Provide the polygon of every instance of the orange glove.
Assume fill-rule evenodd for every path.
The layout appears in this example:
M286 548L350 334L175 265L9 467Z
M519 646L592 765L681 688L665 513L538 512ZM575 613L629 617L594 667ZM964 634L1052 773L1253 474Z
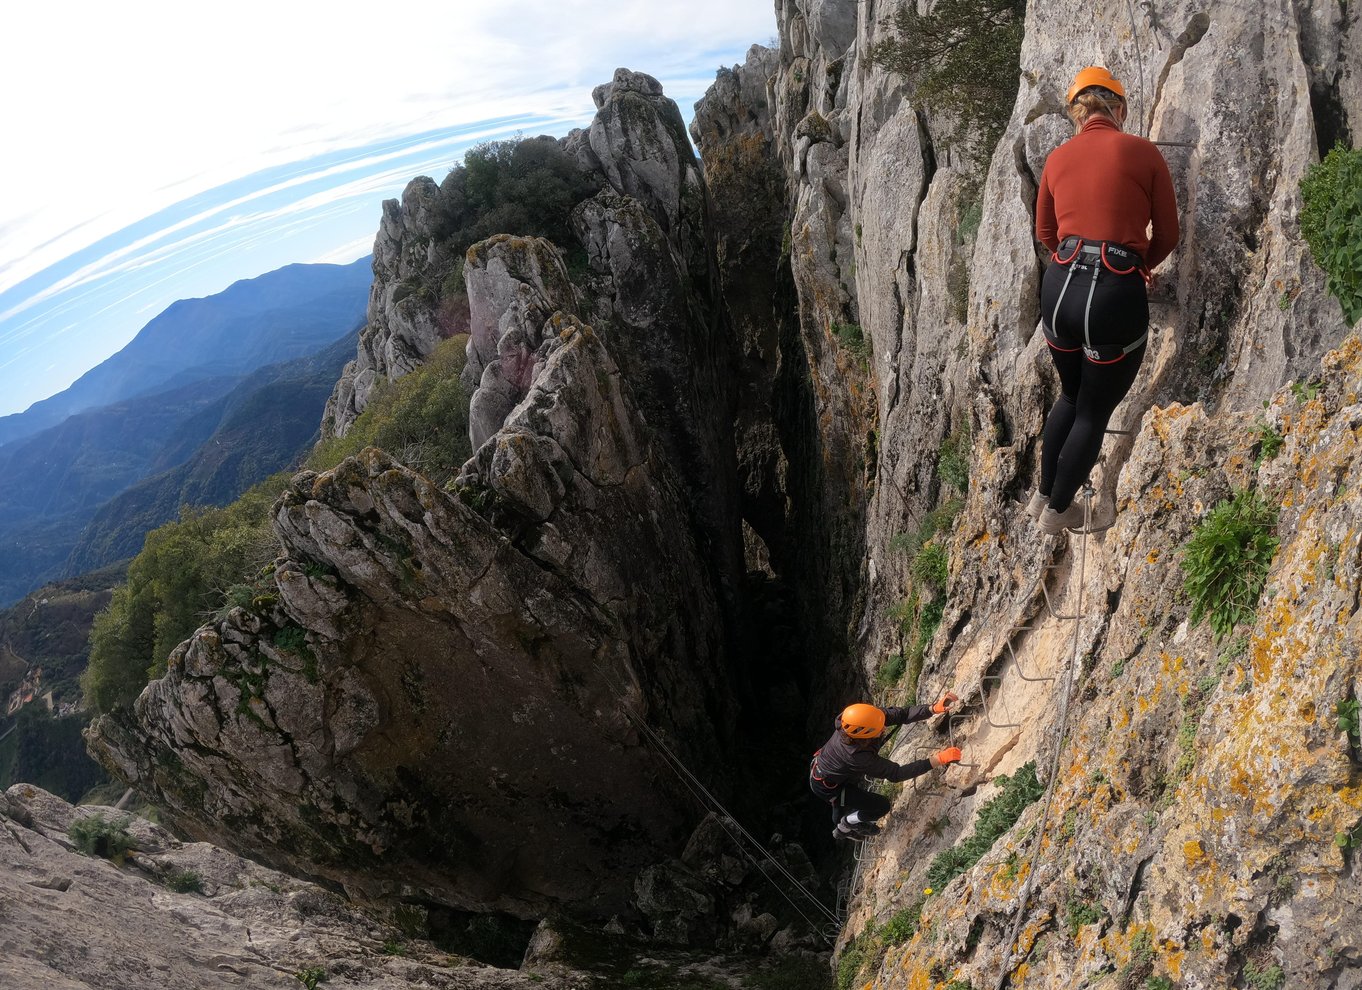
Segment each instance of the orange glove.
M931 706L931 711L935 714L942 714L946 712L952 704L959 700L957 695L947 690L938 701Z
M928 759L933 768L940 768L945 767L962 759L962 751L957 747L949 747L934 754Z

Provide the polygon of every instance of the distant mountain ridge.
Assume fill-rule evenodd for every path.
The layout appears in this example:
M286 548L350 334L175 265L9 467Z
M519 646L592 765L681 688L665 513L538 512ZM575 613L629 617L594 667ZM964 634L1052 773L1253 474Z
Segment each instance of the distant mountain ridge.
M340 334L362 322L372 275L371 258L365 257L347 265L290 265L252 279L241 280L212 296L175 302L152 320L121 350L85 374L65 391L36 403L24 412L0 417L0 448L56 425L76 413L210 377L243 375L263 366L311 354L332 343Z
M313 442L330 390L353 351L370 289L368 262L347 266L293 266L249 282L239 282L218 295L173 306L154 321L110 363L124 367L110 372L102 365L81 379L131 391L179 365L158 387L62 418L60 422L0 447L0 585L0 607L51 580L135 554L148 530L178 516L180 504L224 504L265 476L293 465ZM68 391L20 424L25 430L72 398ZM101 515L100 508L136 485L137 493ZM164 360L151 360L158 348L165 351ZM269 361L282 352L289 360Z
M64 566L65 576L78 575L136 554L147 532L178 517L180 505L224 505L267 475L291 467L311 448L317 437L321 413L336 381L357 346L357 332L353 332L316 355L261 369L195 419L215 414L215 429L188 457L167 470L141 480L101 506L81 533Z

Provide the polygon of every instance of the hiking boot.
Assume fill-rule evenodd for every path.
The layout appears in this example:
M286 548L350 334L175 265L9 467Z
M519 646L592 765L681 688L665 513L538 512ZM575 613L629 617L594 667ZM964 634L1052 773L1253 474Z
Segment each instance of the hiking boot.
M1025 514L1033 521L1038 521L1042 514L1048 503L1048 497L1038 490L1033 492L1025 507Z
M863 842L867 837L856 832L845 829L839 824L832 831L833 839L857 842Z
M1067 509L1062 512L1057 512L1052 508L1046 507L1037 522L1042 532L1048 535L1055 535L1066 529L1081 529L1084 523L1084 506L1076 501Z

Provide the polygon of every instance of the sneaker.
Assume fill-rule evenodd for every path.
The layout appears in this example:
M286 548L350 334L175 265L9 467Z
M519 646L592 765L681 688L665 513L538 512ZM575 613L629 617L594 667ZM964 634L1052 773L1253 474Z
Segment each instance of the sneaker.
M1081 529L1084 522L1084 507L1081 503L1075 502L1067 509L1062 512L1058 512L1047 506L1038 520L1039 527L1046 535L1055 535L1066 529Z
M881 826L872 822L861 822L851 827L863 838L868 838L877 835L881 832Z
M842 840L856 842L860 842L864 841L865 837L857 833L846 830L839 825L832 830L832 834L835 840Z
M1038 521L1042 514L1048 503L1048 497L1038 490L1033 492L1025 508L1025 513L1032 521Z

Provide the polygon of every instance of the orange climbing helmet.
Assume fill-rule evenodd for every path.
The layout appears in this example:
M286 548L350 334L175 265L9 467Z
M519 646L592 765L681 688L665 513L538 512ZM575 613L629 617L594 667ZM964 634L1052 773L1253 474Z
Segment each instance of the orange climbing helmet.
M840 715L840 726L843 732L853 739L863 740L876 738L882 733L885 726L885 715L884 711L872 705L861 703L855 703L845 708Z
M1077 95L1085 89L1094 86L1100 86L1110 91L1125 101L1125 91L1119 80L1112 76L1108 69L1098 66L1090 66L1082 69L1077 73L1066 95L1066 103L1072 103Z

